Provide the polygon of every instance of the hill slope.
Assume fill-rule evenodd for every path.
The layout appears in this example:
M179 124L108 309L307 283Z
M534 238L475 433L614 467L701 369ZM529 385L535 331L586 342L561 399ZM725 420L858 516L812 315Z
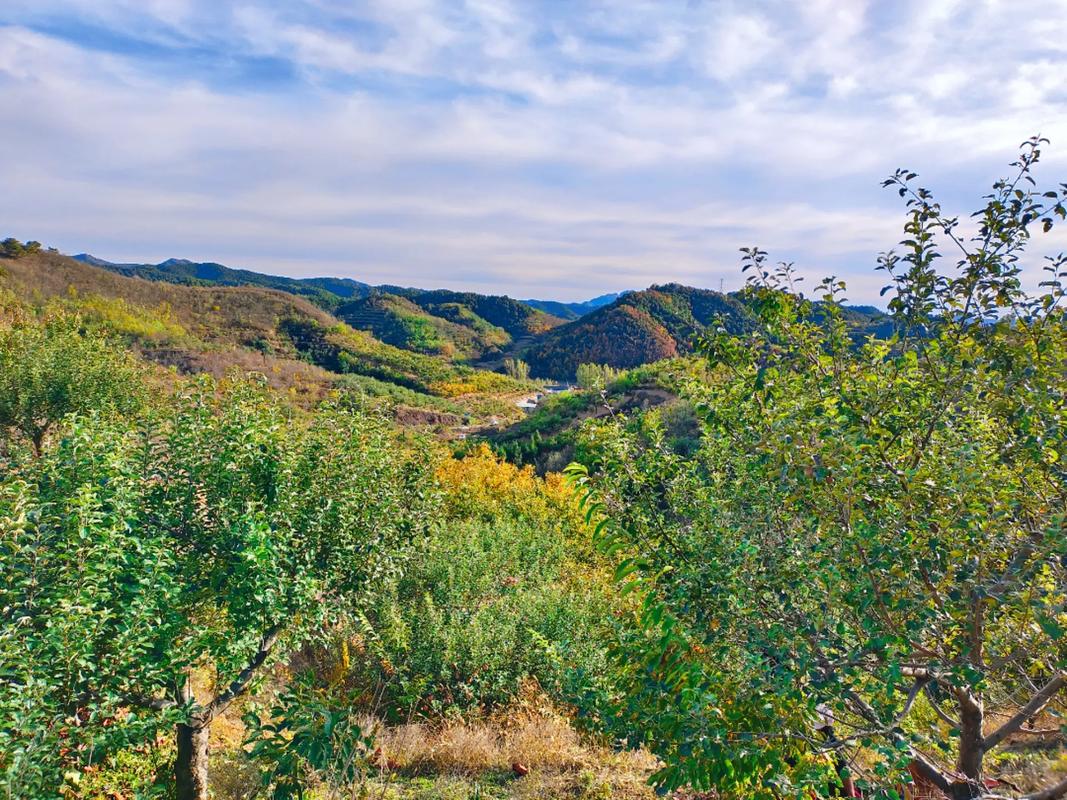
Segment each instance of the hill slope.
M377 290L369 297L352 301L338 308L336 315L356 328L369 331L382 340L402 348L468 360L477 360L496 355L515 340L540 333L561 324L560 320L510 298L439 290L395 289L391 292Z
M749 311L738 295L674 284L668 284L622 295L610 304L548 332L524 351L523 357L530 365L533 377L571 380L581 363L605 364L618 368L627 368L692 352L692 341L711 324L723 324L729 331L740 332L755 324ZM886 337L893 327L886 315L871 307L846 308L846 318L858 336L870 333Z
M316 278L298 279L230 268L218 263L170 259L158 264L129 264L109 262L84 253L72 257L78 261L124 276L189 286L241 286L274 289L307 298L321 308L397 347L459 359L477 360L499 356L504 348L518 340L537 335L563 323L564 319L510 297L444 290L431 290L394 286L375 287L347 278ZM570 310L563 308L569 319L577 315Z
M728 326L739 330L749 324L747 311L736 298L713 291L669 284L626 294L611 303L548 333L523 353L534 376L570 380L581 363L597 363L626 368L691 352L691 339L717 318L725 319Z
M190 285L132 277L51 252L42 252L0 261L0 286L28 305L60 304L113 331L146 359L190 373L207 372L220 376L232 369L262 372L275 386L317 396L332 386L348 386L370 394L438 410L445 408L461 413L494 398L529 391L530 386L501 375L452 364L448 360L395 347L348 326L307 299L286 292L252 286ZM499 399L488 413L515 409L513 403ZM450 400L463 397L463 407Z

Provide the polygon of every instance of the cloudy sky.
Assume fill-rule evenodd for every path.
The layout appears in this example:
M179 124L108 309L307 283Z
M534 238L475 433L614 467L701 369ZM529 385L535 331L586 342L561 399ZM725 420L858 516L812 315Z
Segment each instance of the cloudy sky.
M568 299L673 280L714 288L739 286L738 247L756 243L814 277L833 272L848 278L853 301L874 301L883 279L872 270L876 255L900 239L900 202L878 182L898 165L913 168L954 211L969 212L1028 135L1039 132L1053 139L1040 172L1050 182L1067 181L1067 0L1023 6L1013 0L829 0L724 2L717 0L453 0L1 0L0 13L0 233L120 261L152 261L177 256L290 275L345 275L364 280Z

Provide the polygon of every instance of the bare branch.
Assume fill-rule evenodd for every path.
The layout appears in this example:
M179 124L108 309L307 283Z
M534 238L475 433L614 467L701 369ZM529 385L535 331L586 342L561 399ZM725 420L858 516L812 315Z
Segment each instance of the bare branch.
M933 694L928 685L927 692L929 699L929 704L933 709L939 718L948 724L952 728L959 729L960 723L951 717L941 709L939 704L936 698Z
M167 698L158 698L133 695L125 697L128 702L133 705L154 710L162 710L177 707L178 703L171 699Z
M902 709L895 719L893 725L895 727L899 726L904 720L910 712L913 705L918 695L924 686L928 685L930 678L926 677L916 678Z
M1026 720L1041 712L1059 691L1067 685L1067 672L1061 671L1050 680L1034 697L999 728L982 740L982 749L987 752L999 745L1003 740L1020 728Z

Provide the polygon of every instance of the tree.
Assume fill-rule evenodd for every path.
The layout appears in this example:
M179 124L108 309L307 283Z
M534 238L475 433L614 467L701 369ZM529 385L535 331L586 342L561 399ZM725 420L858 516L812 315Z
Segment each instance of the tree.
M57 772L82 767L110 742L173 723L177 746L175 778L179 800L208 797L208 737L211 724L237 698L248 692L269 666L360 607L363 596L391 577L427 523L433 498L426 456L398 445L387 419L358 411L326 409L309 424L291 416L255 386L243 382L223 391L206 379L178 395L172 411L154 413L134 428L94 417L78 419L59 445L0 484L0 519L3 523L0 644L24 653L0 683L0 710L21 709L23 723L0 726L15 731L4 752L28 752L36 741L43 775L56 785ZM93 747L48 748L48 736L74 719ZM33 760L0 763L14 782L11 769ZM194 691L194 677L200 675L210 688Z
M604 365L593 363L584 363L577 366L576 379L578 386L584 389L604 390L618 378L621 372L609 365Z
M505 372L508 376L517 380L524 381L529 380L529 365L524 361L511 358L505 358L504 363Z
M7 329L0 328L0 426L26 439L38 457L42 454L46 438L58 422L67 415L105 409L119 413L131 413L143 400L142 371L130 355L111 344L102 334L83 329L79 317L60 315L41 322L31 319L20 320Z
M599 542L620 558L618 577L643 598L638 628L622 639L624 699L609 717L632 734L639 730L667 764L657 779L668 788L688 783L758 796L836 779L825 757L832 754L873 792L898 786L907 766L956 800L991 794L1050 800L1067 795L1067 779L1026 794L1004 784L990 790L989 755L1049 707L1063 706L1067 677L1067 436L1067 324L1063 307L1067 257L1050 257L1041 293L1027 294L1020 280L1031 229L1066 217L1067 185L1039 194L1030 175L1043 142L1026 142L1013 179L996 182L969 240L908 171L886 181L908 201L904 256L882 256L897 335L855 344L842 313L844 283L831 278L823 284L818 306L798 295L792 265L771 268L762 250L746 249L747 296L763 325L746 336L711 333L701 342L716 378L692 389L705 420L702 448L691 461L670 453L654 420L592 432L601 453L594 472L575 466L570 474L586 487L589 515L600 516ZM944 244L958 254L956 272L937 271ZM831 737L814 733L821 713L834 719Z

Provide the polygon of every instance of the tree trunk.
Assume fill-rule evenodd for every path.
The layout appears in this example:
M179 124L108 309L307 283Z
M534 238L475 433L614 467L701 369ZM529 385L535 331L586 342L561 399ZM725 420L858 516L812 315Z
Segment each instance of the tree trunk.
M31 441L35 457L39 459L43 455L44 440L46 432L43 428L40 430L35 430L31 437Z
M209 724L195 726L178 724L176 728L177 744L177 755L175 764L176 794L177 800L208 800L208 756Z
M953 783L952 796L957 800L965 800L982 795L984 788L982 781L984 750L983 734L984 718L984 705L981 697L967 694L960 698L960 729L958 770L966 780Z

